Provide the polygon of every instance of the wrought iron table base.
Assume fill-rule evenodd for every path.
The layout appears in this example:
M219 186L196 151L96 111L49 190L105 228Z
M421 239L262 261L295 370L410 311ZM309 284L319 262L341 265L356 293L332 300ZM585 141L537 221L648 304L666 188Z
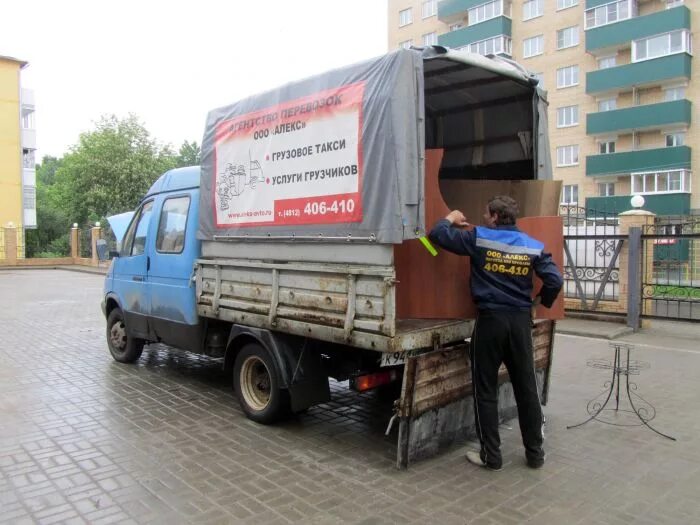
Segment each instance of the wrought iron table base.
M593 420L613 426L629 427L643 425L659 435L674 441L675 438L659 431L648 423L656 417L656 410L649 402L636 393L637 385L629 380L629 375L639 375L641 370L650 368L649 363L629 359L632 345L621 343L609 343L615 350L612 362L602 359L593 359L588 361L587 365L594 368L612 370L612 379L604 383L605 390L587 403L587 411L590 417L583 422L573 425L567 426L568 429L579 427ZM626 423L604 419L605 414L610 412L617 416L621 412L633 414L638 418L640 422ZM626 392L631 409L620 409L620 398L621 380L620 375L625 377L624 393ZM606 408L614 396L615 407ZM626 351L626 360L622 362L622 350ZM605 396L605 400L601 402L602 397Z

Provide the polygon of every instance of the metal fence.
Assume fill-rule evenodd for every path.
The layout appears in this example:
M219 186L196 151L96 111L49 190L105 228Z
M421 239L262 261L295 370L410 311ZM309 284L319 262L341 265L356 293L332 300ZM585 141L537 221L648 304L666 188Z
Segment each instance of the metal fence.
M642 238L642 315L648 317L670 318L680 320L700 321L700 216L672 216L656 217L643 227Z
M0 260L2 259L6 259L5 246L5 240L4 229L0 227Z
M584 311L597 311L602 302L618 301L620 289L619 257L624 240L619 231L619 222L617 214L610 212L571 205L562 205L560 211L564 224L564 248L565 254L564 283L564 293L566 298L575 300L568 303L569 308Z

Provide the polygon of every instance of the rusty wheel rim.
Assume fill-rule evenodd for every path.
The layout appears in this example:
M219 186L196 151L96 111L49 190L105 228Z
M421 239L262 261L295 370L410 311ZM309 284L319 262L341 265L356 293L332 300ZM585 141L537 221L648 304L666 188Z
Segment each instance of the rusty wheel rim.
M122 351L126 348L127 338L126 330L124 322L120 320L112 325L110 332L110 340L113 348L118 351Z
M240 379L241 392L246 404L256 411L262 411L269 405L271 394L271 377L266 365L258 356L249 356L244 362L241 368Z

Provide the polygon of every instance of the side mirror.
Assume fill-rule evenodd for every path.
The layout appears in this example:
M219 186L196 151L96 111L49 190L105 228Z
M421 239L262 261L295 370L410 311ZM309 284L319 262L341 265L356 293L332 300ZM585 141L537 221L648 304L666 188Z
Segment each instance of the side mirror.
M118 251L109 251L109 253L108 254L110 259L117 258L118 258L120 254L119 253Z

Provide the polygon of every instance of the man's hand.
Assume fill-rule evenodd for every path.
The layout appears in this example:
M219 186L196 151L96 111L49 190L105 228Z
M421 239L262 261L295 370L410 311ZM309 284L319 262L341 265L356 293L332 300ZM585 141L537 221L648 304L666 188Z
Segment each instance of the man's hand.
M467 227L472 226L467 222L466 218L462 212L458 210L452 210L445 218L454 226L463 227Z

